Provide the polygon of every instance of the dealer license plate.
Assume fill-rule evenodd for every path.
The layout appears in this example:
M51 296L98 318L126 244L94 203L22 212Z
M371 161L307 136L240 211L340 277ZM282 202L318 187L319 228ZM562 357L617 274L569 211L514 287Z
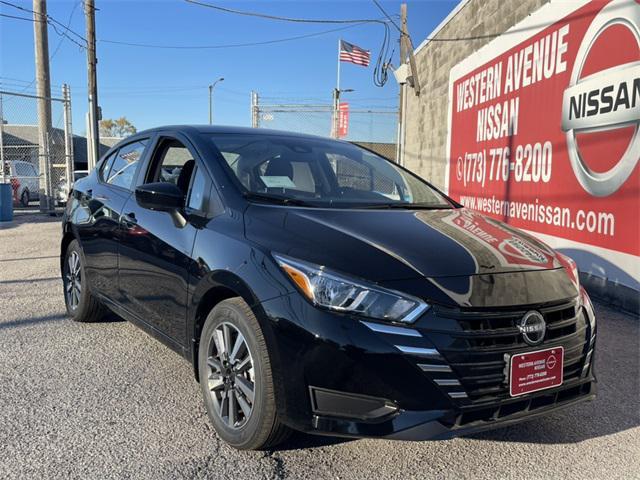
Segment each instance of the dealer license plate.
M543 350L514 355L510 357L509 379L510 395L513 397L562 385L563 381L563 370L564 348L560 346Z

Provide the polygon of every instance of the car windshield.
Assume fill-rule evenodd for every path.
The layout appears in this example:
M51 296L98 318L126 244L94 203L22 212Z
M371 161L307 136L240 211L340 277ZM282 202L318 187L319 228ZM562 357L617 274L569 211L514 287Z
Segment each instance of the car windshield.
M349 143L330 140L302 138L290 136L266 135L218 134L212 136L212 140L240 184L244 194L247 198L257 201L295 205L341 208L409 208L433 209L454 208L447 198L418 177L400 168L393 163L367 150Z

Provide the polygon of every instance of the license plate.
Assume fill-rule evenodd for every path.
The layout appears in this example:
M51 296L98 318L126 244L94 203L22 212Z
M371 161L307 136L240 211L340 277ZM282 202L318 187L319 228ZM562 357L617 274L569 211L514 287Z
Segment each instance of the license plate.
M510 395L513 397L562 385L563 381L563 370L564 348L560 346L543 350L514 355L510 357L509 379Z

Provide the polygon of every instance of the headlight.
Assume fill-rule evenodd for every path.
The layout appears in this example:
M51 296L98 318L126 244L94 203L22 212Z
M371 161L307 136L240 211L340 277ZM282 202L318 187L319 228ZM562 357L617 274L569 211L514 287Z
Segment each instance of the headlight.
M580 304L585 308L590 325L592 334L595 328L596 322L595 311L592 303L589 296L584 288L580 286Z
M577 265L575 261L569 257L559 252L556 252L557 257L561 264L565 269L571 281L575 284L578 289L580 288L579 273Z
M413 323L419 315L428 309L429 305L415 298L396 291L385 289L329 270L323 267L280 255L274 254L276 261L293 282L310 301L316 306L339 312L350 313L372 318L394 322Z

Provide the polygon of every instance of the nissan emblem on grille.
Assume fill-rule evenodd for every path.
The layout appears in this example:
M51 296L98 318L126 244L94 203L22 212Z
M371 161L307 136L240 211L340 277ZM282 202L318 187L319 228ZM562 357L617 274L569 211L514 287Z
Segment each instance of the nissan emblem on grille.
M526 343L533 346L541 344L544 339L546 331L546 323L541 313L533 310L526 313L521 319L516 322L516 325Z

